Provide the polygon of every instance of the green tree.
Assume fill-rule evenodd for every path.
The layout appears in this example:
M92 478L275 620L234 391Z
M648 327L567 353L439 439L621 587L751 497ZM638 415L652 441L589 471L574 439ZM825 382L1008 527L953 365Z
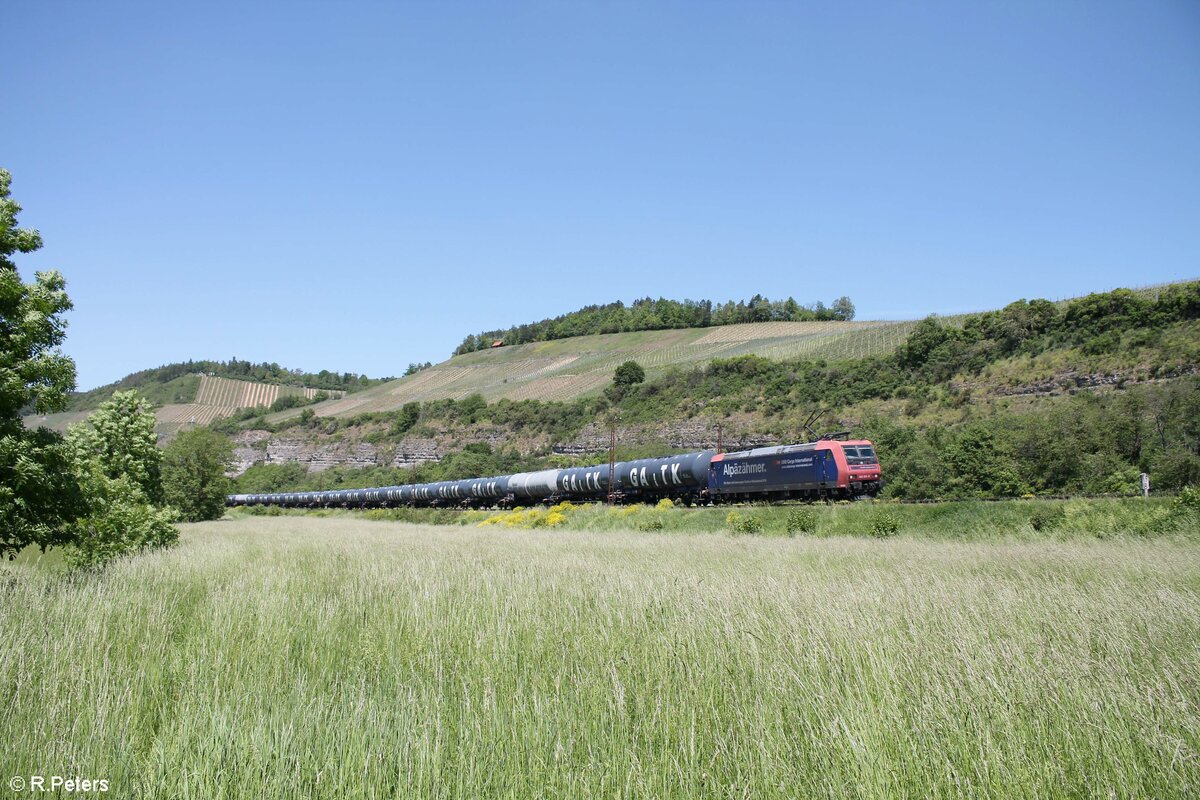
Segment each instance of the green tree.
M228 438L207 429L199 429L180 433L164 450L162 468L162 482L166 502L179 511L183 521L195 521L217 519L223 515L226 495L231 491L232 482L226 475L233 462L233 444Z
M456 411L456 415L459 420L468 424L473 424L477 421L479 414L486 408L487 402L480 393L472 393L461 400L457 401Z
M987 422L980 422L962 430L942 449L941 454L946 476L945 489L951 496L966 497L1008 497L1022 495L1028 488L1020 478L1015 460L1007 450Z
M154 416L147 401L132 390L125 392L117 392L83 423L73 426L68 435L76 454L76 459L86 459L95 463L104 475L111 479L128 478L138 486L149 501L158 503L163 499L160 474L162 453L157 446Z
M645 371L636 361L630 360L620 365L615 371L613 381L616 386L624 388L641 383L645 381Z
M33 284L22 282L11 255L36 251L43 244L37 230L17 228L17 216L21 208L10 196L11 174L0 168L0 553L9 558L28 545L48 546L63 543L69 536L68 523L83 513L82 493L70 469L70 450L61 436L46 429L28 430L19 417L23 410L49 413L63 410L75 382L75 364L58 349L65 337L66 322L61 316L72 308L62 275L56 271L37 272Z
M177 540L178 532L172 523L175 517L174 509L156 507L162 496L160 472L162 454L157 447L154 429L155 419L146 401L133 391L116 393L83 423L71 427L67 437L72 453L74 475L86 495L87 512L72 525L72 536L67 553L67 562L76 567L98 568L117 557L152 547L168 546Z
M76 568L98 568L117 557L135 553L144 549L169 546L178 540L178 530L173 524L176 512L170 508L157 508L148 501L140 486L128 477L109 478L97 463L84 460L76 465L76 477L87 495L88 513L72 523L71 539L66 551L67 563Z
M846 321L853 320L855 315L855 307L851 300L848 296L843 296L836 299L831 306L831 310L837 319Z
M420 403L416 401L412 401L403 405L399 412L398 412L389 432L389 435L396 436L402 436L414 427L420 419L421 409Z
M236 480L236 490L245 493L266 493L292 490L302 485L308 475L304 465L297 463L262 463L250 467Z

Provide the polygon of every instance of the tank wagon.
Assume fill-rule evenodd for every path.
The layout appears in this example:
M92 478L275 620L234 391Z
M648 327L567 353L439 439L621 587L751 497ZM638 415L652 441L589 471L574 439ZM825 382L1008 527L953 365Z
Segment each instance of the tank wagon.
M867 440L820 440L813 442L724 453L709 450L665 457L618 462L611 468L614 499L620 502L655 502L666 497L686 504L797 499L843 499L876 494L882 486L882 472L873 444ZM549 470L421 484L330 491L229 495L227 506L273 506L307 508L449 507L454 508L506 507L573 500L600 500L609 497L610 464Z

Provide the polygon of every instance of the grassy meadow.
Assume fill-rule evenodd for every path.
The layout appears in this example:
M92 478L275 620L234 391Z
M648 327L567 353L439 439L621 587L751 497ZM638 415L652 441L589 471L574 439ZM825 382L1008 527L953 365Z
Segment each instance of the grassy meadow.
M510 528L559 528L599 532L639 530L648 531L757 533L765 536L806 535L825 537L876 535L882 521L894 522L895 533L926 538L966 541L995 540L1031 541L1147 537L1200 533L1200 516L1181 510L1172 497L1148 498L1095 498L985 501L971 500L920 504L879 501L824 503L743 504L701 507L637 504L608 507L601 503L562 503L552 507L536 506L508 511L413 508L358 510L332 509L311 510L252 507L231 510L231 516L309 516L466 526L496 526Z
M74 775L110 781L109 796L203 798L280 797L1193 797L1200 793L1200 543L1187 536L1052 540L743 536L713 533L512 529L418 525L337 517L243 517L185 527L180 546L118 562L102 574L65 576L50 562L0 565L0 775Z

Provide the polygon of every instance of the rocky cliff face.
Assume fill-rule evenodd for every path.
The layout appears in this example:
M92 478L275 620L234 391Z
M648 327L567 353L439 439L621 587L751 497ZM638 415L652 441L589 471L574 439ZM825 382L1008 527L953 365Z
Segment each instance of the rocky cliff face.
M261 431L247 431L235 436L235 474L239 475L255 464L276 464L297 463L305 465L308 472L318 472L337 466L356 468L382 466L407 467L440 460L442 452L436 440L416 438L380 445L359 441L331 441L318 436L307 437L288 431L279 435Z
M618 443L639 445L654 442L664 442L681 452L716 449L718 445L718 431L713 424L701 421L681 421L647 427L619 427L616 432ZM556 444L552 448L553 452L570 455L607 452L610 445L610 431L598 424L588 424L572 442ZM775 439L752 433L734 426L727 426L722 432L720 439L724 450L731 451L779 443Z
M951 382L950 387L958 392L966 390L996 397L1053 397L1150 384L1157 384L1200 373L1200 367L1193 365L1175 365L1151 371L1144 368L1099 372L1089 372L1071 368L1061 370L1048 377L1009 384L991 382L985 378Z
M333 439L316 432L291 429L278 434L261 431L245 431L235 437L235 474L239 475L255 464L304 464L308 472L317 472L336 466L356 468L385 466L406 467L440 460L444 454L471 443L486 443L495 448L515 446L522 452L547 451L567 455L602 454L608 451L610 440L609 430L602 425L590 424L570 442L552 443L542 438L516 440L505 431L497 429L469 429L469 433L439 431L431 438L406 438L399 441L378 444L352 439ZM617 428L618 441L626 445L664 443L681 452L717 448L718 432L714 425L700 420L649 426L630 426ZM724 450L729 451L779 443L776 439L748 432L737 425L726 425L721 437Z

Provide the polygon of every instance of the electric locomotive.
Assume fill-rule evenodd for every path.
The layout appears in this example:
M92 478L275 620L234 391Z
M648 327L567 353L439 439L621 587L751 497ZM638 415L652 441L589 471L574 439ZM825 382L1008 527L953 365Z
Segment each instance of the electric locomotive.
M872 443L867 440L838 441L832 440L820 440L810 443L759 448L733 453L716 454L711 458L708 491L712 497L725 501L845 498L878 494L882 481L881 468Z

